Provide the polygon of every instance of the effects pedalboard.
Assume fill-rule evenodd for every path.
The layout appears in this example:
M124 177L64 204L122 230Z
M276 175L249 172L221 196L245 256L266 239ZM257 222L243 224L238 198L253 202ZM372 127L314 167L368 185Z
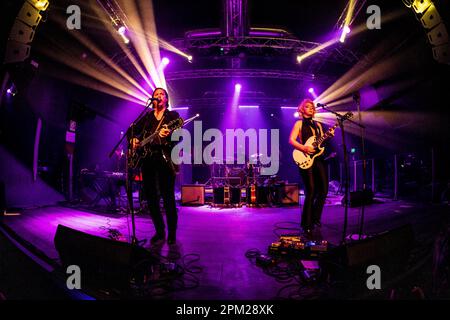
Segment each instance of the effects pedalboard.
M279 241L273 243L269 246L268 251L269 254L279 256L281 255L286 256L290 256L300 258L319 258L320 255L326 253L328 250L329 245L328 241L324 240L311 240L304 238L306 237L298 236L282 235L284 236L280 236Z

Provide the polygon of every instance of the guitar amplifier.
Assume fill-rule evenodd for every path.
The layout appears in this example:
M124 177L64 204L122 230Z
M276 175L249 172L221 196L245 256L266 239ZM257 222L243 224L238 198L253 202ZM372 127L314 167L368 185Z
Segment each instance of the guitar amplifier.
M181 204L185 206L189 206L190 205L194 206L199 205L204 205L205 203L205 186L203 185L182 185L181 192Z
M282 185L281 196L281 203L284 205L298 205L299 203L299 188L298 184L294 183L290 184L287 184L283 186Z

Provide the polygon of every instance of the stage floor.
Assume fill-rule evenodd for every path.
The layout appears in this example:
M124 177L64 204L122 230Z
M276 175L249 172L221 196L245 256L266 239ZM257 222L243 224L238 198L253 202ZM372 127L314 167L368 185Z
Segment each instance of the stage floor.
M244 255L248 249L257 249L266 254L268 245L278 239L277 234L298 233L301 207L257 208L212 208L208 206L200 207L179 207L179 223L176 246L163 245L161 252L163 256L176 252L183 256L189 254L198 254L200 258L194 265L202 267L202 272L196 275L199 281L199 287L172 293L165 298L174 299L215 299L219 300L232 299L240 300L249 299L274 299L279 289L286 285L265 274L262 269L252 264ZM53 242L58 223L97 236L108 237L108 230L114 229L120 232L123 241L129 241L131 221L126 214L110 214L86 211L75 208L54 206L26 210L19 216L5 216L2 221L20 237L45 254L48 258L58 261L59 257ZM388 230L409 223L413 225L416 236L438 230L443 215L449 207L435 206L383 199L365 207L365 234L372 234ZM342 237L344 207L331 200L323 212L321 236L334 244L338 244ZM149 216L139 214L136 218L136 235L139 240L150 239L154 232L153 226ZM349 208L349 220L348 233L357 233L360 214L360 208ZM145 247L150 248L147 240Z

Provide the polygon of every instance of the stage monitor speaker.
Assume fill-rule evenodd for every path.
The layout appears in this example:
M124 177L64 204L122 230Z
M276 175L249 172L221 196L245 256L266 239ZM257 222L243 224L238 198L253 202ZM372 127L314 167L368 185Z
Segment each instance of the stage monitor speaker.
M28 58L30 54L30 46L19 42L13 41L8 41L6 47L4 62L6 64L10 63L21 62Z
M205 203L205 186L203 185L182 185L181 196L181 204L186 206L191 205L195 206L196 205L204 205Z
M132 278L137 282L142 279L156 262L152 255L148 251L141 247L127 243L99 237L87 234L82 232L59 224L57 230L54 240L55 247L59 254L63 267L66 268L71 265L79 266L81 270L81 283L82 287L108 288L125 289L129 287Z
M42 16L39 14L39 10L37 9L29 3L28 2L24 2L24 3L16 18L16 19L20 20L29 26L33 28L37 26L41 20Z
M287 184L283 186L283 188L281 197L281 201L283 205L298 205L299 203L299 188L298 184Z
M450 64L450 44L443 44L445 45L437 46L432 48L433 52L434 59L440 63L449 64Z
M430 29L441 23L441 19L439 14L434 5L432 4L422 16L420 20L424 28Z
M440 24L429 32L427 34L430 43L431 45L438 46L449 42L448 33L446 27L442 22L441 24Z
M369 189L364 191L360 191L350 192L350 199L349 203L348 203L350 207L356 207L373 203L373 198L374 194L373 194L372 190ZM346 204L345 203L345 197L346 199L345 195L342 200L342 205Z
M14 23L9 36L9 40L16 41L24 44L28 44L32 42L35 33L33 29L21 21L16 19Z
M330 251L329 260L331 264L327 265L328 270L332 276L344 281L345 285L356 291L367 290L366 281L369 276L367 273L367 268L372 265L378 266L381 271L382 284L400 275L407 270L410 254L415 242L414 233L411 225L408 224L376 235L372 237L362 240L348 243L335 248Z

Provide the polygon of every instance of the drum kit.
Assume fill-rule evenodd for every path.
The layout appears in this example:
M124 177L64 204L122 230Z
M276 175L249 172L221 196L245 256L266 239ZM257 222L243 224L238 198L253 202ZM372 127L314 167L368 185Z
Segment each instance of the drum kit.
M206 182L206 186L213 190L213 196L212 205L218 207L240 207L245 204L253 207L270 206L270 187L267 183L268 177L261 175L261 168L263 167L260 161L261 154L256 153L250 156L249 160L244 164L239 165L226 163L233 163L235 158L222 160L215 158L210 168L210 179Z

